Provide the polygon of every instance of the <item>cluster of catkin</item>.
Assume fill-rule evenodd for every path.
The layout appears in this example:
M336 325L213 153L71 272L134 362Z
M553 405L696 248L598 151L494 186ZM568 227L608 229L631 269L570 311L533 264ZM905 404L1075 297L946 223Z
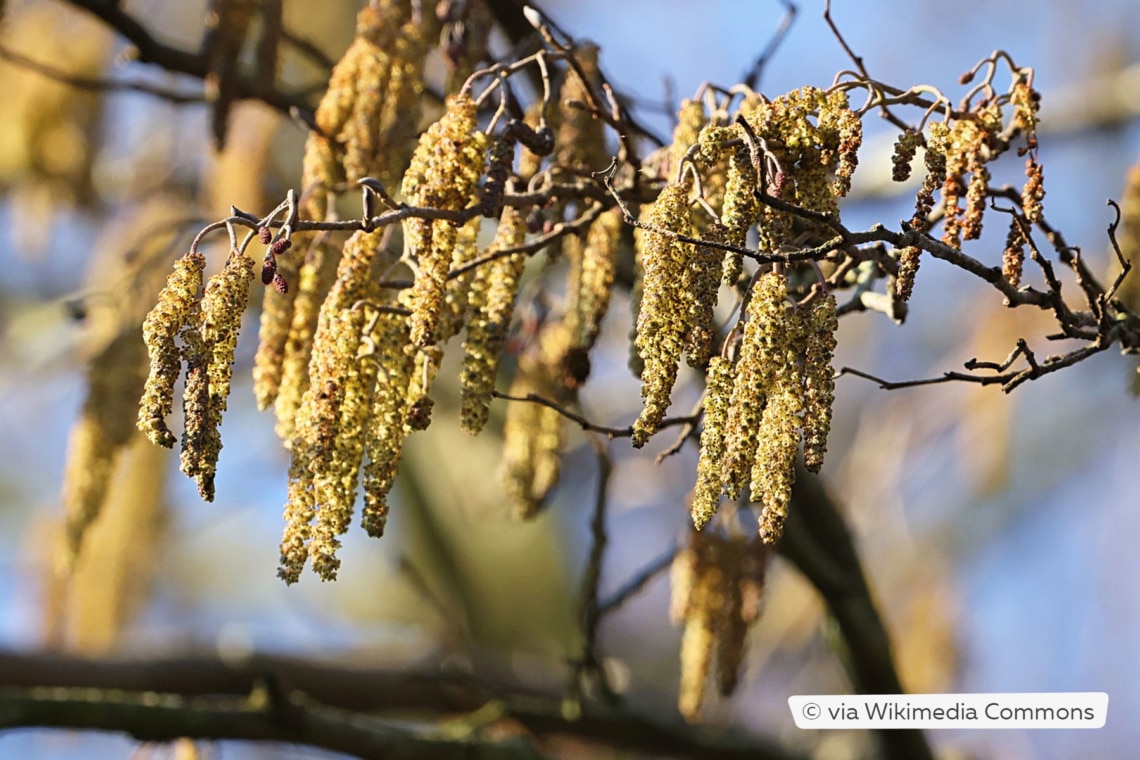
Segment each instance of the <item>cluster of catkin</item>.
M836 303L833 294L816 297L806 306L789 302L785 276L771 271L762 275L751 292L736 362L719 355L710 360L697 480L692 505L693 524L700 530L714 517L722 494L737 499L747 485L752 501L761 504L760 535L765 543L773 543L780 537L791 497L796 457L802 442L805 467L817 473L823 464L834 396L834 379L831 364L837 326Z
M979 239L982 232L984 215L990 194L990 174L988 165L1008 149L1014 136L1025 135L1028 147L1018 150L1022 155L1028 154L1025 167L1026 181L1021 193L1020 217L1012 213L1001 265L1004 278L1016 288L1021 282L1026 246L1026 223L1032 224L1041 221L1044 193L1042 169L1036 158L1036 134L1040 97L1024 73L1019 72L1007 93L996 95L978 104L967 117L931 122L924 131L906 129L896 140L893 157L893 179L905 182L910 176L912 162L920 147L924 147L925 177L916 197L915 212L909 226L919 232L927 232L939 218L942 223L942 242L958 249L964 241ZM898 270L893 287L895 297L904 303L910 298L920 260L920 248L909 246L898 251ZM940 192L940 203L936 207L935 192Z
M738 682L749 628L759 617L764 585L764 574L768 550L757 540L748 541L738 536L725 537L709 532L692 532L688 546L676 554L671 569L672 597L670 615L674 623L684 627L680 653L681 679L678 697L679 712L689 721L697 721L706 697L710 673L714 673L719 693L723 696L731 695Z
M812 236L795 214L763 204L758 196L768 195L818 213L837 214L837 198L848 192L862 138L861 123L841 90L829 92L806 87L769 101L755 94L745 97L737 112L737 122L728 123L725 113L708 117L698 101L684 102L665 165L673 179L641 214L642 230L635 236L640 283L634 294L637 311L634 339L637 373L643 381L644 408L634 426L633 445L640 447L658 431L668 408L682 353L693 367L705 367L713 354L716 332L714 320L720 282L734 287L744 267L741 253L688 242L684 238L744 247L751 229L758 231L760 251L773 253L805 246ZM682 164L691 160L691 172Z
M176 439L165 421L173 409L175 386L185 364L186 374L183 397L184 426L181 443L181 470L197 482L200 496L212 502L218 457L222 446L219 428L229 395L233 361L242 316L247 302L255 263L251 258L235 250L230 252L222 270L212 277L201 293L205 259L200 252L189 252L178 260L156 304L143 323L143 335L151 363L138 414L138 427L155 444L172 449Z

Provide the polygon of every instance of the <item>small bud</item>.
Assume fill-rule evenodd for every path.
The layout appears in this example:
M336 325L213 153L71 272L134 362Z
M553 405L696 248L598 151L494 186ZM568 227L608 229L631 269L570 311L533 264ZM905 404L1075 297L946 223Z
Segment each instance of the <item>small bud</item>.
M269 249L269 253L273 256L280 256L289 250L292 245L291 239L286 238L282 238L272 244Z
M263 226L258 229L258 235L260 243L264 245L269 245L272 238L272 231L269 227Z
M277 268L275 259L271 256L267 256L264 260L261 272L261 282L267 286L274 282L277 275Z
M276 292L282 295L288 293L289 289L287 281L280 272L276 272L273 276L272 281L272 285Z

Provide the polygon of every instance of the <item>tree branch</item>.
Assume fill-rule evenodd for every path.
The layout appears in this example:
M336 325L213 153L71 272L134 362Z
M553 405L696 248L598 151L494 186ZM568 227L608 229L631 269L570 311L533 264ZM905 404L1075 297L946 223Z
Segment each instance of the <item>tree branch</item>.
M819 592L840 629L851 655L844 659L855 691L862 694L904 694L892 656L890 640L886 627L876 608L851 535L835 503L825 489L820 478L809 473L798 464L792 502L782 539L777 545L778 551L798 568ZM934 760L934 755L923 733L916 729L876 731L885 756L891 760Z
M561 696L505 682L490 685L462 673L369 670L353 664L324 664L292 657L258 655L237 661L206 655L150 659L94 660L49 654L0 652L0 729L33 726L121 731L141 739L157 741L186 737L300 743L364 757L461 757L518 758L539 756L528 742L499 742L455 733L453 728L410 730L408 715L436 721L476 711L501 700L501 720L520 727L540 738L564 736L597 743L618 750L675 757L753 758L759 760L807 760L773 740L737 733L696 729L674 722L651 720L626 710L594 709L591 702L578 720L568 720L561 713ZM362 713L378 713L398 711L402 727Z

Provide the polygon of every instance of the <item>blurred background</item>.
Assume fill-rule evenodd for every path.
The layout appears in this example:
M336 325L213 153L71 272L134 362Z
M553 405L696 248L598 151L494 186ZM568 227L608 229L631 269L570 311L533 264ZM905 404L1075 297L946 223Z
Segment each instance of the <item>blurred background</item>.
M381 542L350 530L339 581L324 585L311 575L287 589L275 575L288 461L273 433L272 415L256 412L249 379L257 314L246 314L214 503L202 503L170 453L134 440L115 468L108 511L95 527L120 542L94 538L67 596L51 580L69 436L85 399L87 362L123 319L142 320L173 261L197 229L236 206L263 214L299 182L303 130L273 110L246 102L235 107L226 151L211 150L206 109L132 93L92 95L0 60L0 543L0 647L80 652L268 651L370 665L487 667L533 683L560 683L578 640L575 597L589 544L588 519L597 472L594 454L580 435L571 434L560 485L543 517L527 525L512 522L493 473L502 443L496 428L473 440L457 426L457 362L448 362L440 375L436 424L410 442L396 488L391 529ZM1140 516L1134 468L1140 458L1140 403L1128 392L1134 365L1111 351L1015 391L947 385L888 392L854 376L840 378L826 480L844 508L892 635L904 683L913 692L1106 691L1110 697L1107 727L1098 731L948 731L930 735L942 758L1132 758L1129 717L1140 714ZM834 19L874 77L900 87L929 82L960 98L959 76L998 47L1034 69L1043 98L1040 157L1046 176L1045 214L1098 270L1109 271L1106 198L1120 198L1125 172L1140 152L1140 18L1129 0L936 4L835 1ZM619 89L636 97L641 119L663 137L672 129L667 108L705 82L738 83L780 23L784 8L776 2L547 2L542 5L567 31L600 44L602 68ZM896 380L937 375L973 357L1000 362L1022 335L1046 353L1047 315L1005 310L995 292L957 270L928 259L920 272L905 327L869 311L842 319L837 363ZM820 758L858 758L872 746L864 735L799 732L787 714L787 695L849 691L820 599L801 577L777 558L770 573L763 616L750 637L746 679L735 696L707 710L707 722L769 733ZM616 441L604 597L683 536L697 455L692 447L656 466L652 454L668 445L667 434L639 453ZM65 3L9 0L0 27L0 45L78 76L129 79L192 92L199 84L123 59L123 42ZM680 632L668 623L668 580L663 574L603 624L601 646L615 684L648 711L674 712ZM820 3L802 2L795 24L758 85L771 96L805 84L825 86L850 63L824 23ZM639 408L639 386L626 369L629 302L620 298L609 314L582 402L589 418L604 424L629 425ZM914 188L884 184L893 135L870 116L860 169L843 218L852 230L910 217ZM127 757L138 744L121 736L22 730L0 735L0 757ZM330 0L322 4L286 3L286 20L335 59L350 41L358 1ZM122 4L163 38L188 49L196 46L205 4L141 0ZM314 750L229 744L214 752L225 758L324 757ZM295 55L283 61L282 82L295 91L321 82L321 68ZM989 264L999 260L1005 225L994 225L971 252ZM682 375L673 410L685 414L701 393L694 375ZM1010 155L995 168L995 180L1020 184L1021 164Z

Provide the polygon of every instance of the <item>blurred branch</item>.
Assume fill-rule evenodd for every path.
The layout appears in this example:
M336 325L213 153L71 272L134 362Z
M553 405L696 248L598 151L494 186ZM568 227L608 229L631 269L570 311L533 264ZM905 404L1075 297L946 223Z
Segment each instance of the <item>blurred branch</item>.
M890 639L884 623L877 610L849 530L832 498L825 489L820 478L809 473L798 464L792 502L782 539L776 547L783 556L794 564L820 593L840 629L851 656L844 659L855 691L862 694L904 694L892 655ZM933 760L934 755L922 732L915 729L877 731L884 756L890 760Z
M462 673L368 670L355 663L321 664L299 658L259 655L237 661L210 655L120 660L93 660L48 654L0 652L0 729L35 726L121 731L144 740L171 740L178 737L275 741L305 744L364 757L539 757L528 741L501 742L409 727L408 714L437 720L475 711L500 699L504 725L517 725L540 738L564 736L598 743L617 750L676 757L753 758L759 760L807 760L769 739L719 731L713 732L645 718L624 710L586 711L577 721L562 716L559 697L512 684L488 685ZM397 710L402 717L400 729L369 714Z
M104 92L136 92L150 95L174 104L202 103L206 99L203 93L182 93L141 82L128 82L87 77L73 75L0 46L0 59L7 60L15 65L72 87L85 90Z
M599 433L605 435L610 439L631 437L633 433L633 426L623 427L612 427L595 424L582 415L568 409L554 401L533 393L522 396L514 396L497 391L492 391L493 397L509 401L534 403L551 408L567 419L577 424L585 431ZM700 414L690 416L667 418L660 425L661 429L678 425L691 425L699 418Z
M120 7L119 3L114 0L65 0L71 5L90 13L133 45L136 52L135 59L141 62L156 65L169 72L181 74L204 80L210 72L208 57L198 52L192 52L160 42L143 23ZM248 77L242 76L236 83L235 99L240 100L257 99L284 113L288 113L294 108L304 112L312 110L307 98L301 95L285 93L274 88L263 89Z

